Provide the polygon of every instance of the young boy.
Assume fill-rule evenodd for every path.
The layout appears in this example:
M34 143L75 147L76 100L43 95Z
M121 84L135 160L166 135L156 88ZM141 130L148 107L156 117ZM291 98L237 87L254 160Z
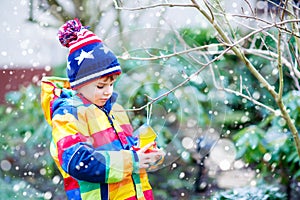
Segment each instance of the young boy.
M147 177L146 169L163 158L164 154L159 148L149 153L145 151L154 145L152 143L137 151L132 149L137 143L137 139L132 136L132 128L125 112L121 106L116 103L117 94L113 92L113 85L121 70L117 58L102 42L94 33L83 27L78 19L74 19L67 22L60 28L58 34L61 44L69 48L68 65L67 69L68 79L45 77L42 81L42 105L46 119L52 127L53 140L51 144L50 151L64 179L64 185L68 199L78 200L83 199L87 200L126 199L130 200L137 199L153 199L153 193Z

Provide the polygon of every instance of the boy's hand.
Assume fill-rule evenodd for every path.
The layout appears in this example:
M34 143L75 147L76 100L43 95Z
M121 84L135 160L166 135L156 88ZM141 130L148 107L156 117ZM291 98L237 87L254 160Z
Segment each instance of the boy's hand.
M158 161L162 159L165 154L161 149L156 149L158 148L152 149L148 149L150 148L155 145L156 145L154 141L153 143L148 144L142 148L137 151L137 154L139 158L139 167L142 168L148 168L153 164L157 163Z

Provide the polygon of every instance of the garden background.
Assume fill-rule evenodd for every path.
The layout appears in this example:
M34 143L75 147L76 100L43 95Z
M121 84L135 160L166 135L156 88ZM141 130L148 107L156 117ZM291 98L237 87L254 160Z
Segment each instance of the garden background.
M137 128L146 122L146 108L152 105L151 125L158 135L157 142L167 152L164 164L161 168L149 173L156 199L300 199L300 171L299 162L300 148L298 128L300 124L299 45L299 3L295 1L267 1L249 0L225 2L216 0L182 1L114 1L86 0L82 1L34 0L10 1L6 0L1 3L1 13L2 21L0 57L2 90L3 98L0 108L0 179L1 199L65 199L62 180L49 154L49 143L51 139L51 129L44 119L40 103L40 78L46 75L65 76L67 50L61 47L56 37L57 29L67 20L77 17L101 38L118 56L123 72L115 87L119 94L119 101L128 111L133 127Z

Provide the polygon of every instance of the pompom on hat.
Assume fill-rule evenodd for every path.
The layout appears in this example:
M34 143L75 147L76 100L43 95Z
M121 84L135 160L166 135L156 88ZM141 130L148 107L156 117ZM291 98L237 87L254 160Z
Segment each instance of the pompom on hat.
M111 50L104 45L100 38L96 36L93 32L89 31L86 26L82 26L81 22L76 18L73 20L68 20L65 24L61 26L58 32L58 37L61 44L69 49L67 72L71 87L75 89L82 85L87 83L98 78L115 74L121 74L121 70L120 65L117 58Z

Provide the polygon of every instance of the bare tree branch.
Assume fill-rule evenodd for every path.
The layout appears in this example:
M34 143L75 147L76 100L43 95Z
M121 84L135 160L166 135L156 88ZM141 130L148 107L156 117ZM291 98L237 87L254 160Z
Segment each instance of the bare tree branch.
M69 20L73 18L71 13L70 13L61 6L57 1L58 0L47 0L48 6L49 4L50 9L49 9L51 13L55 18L62 22L63 22L67 20Z
M196 7L192 4L179 4L167 3L155 4L147 6L144 6L133 8L122 7L119 2L119 1L114 0L115 6L116 9L123 10L133 11L149 9L159 7Z
M242 93L242 86L241 89L239 92L231 89L220 86L220 84L218 84L216 80L214 71L213 71L212 67L210 67L211 75L212 73L213 81L214 85L218 90L227 92L228 93L234 94L234 95L242 97L254 103L254 104L264 108L277 115L280 114L280 115L282 114L272 108L256 100L251 97L251 95L248 96Z
M204 1L205 6L208 8L208 12L202 8L195 0L191 0L192 5L188 4L183 5L177 4L157 4L136 8L123 8L118 5L116 1L115 2L116 9L139 10L153 8L161 6L168 7L193 7L197 9L208 22L212 25L213 29L217 31L222 45L227 47L221 54L204 65L197 71L175 87L169 91L153 99L144 106L132 110L140 110L152 104L159 99L169 94L178 88L190 81L192 77L197 75L205 68L225 54L232 50L237 57L243 62L247 68L261 84L265 87L275 100L279 108L279 113L272 108L262 104L251 97L251 94L246 90L248 92L248 96L243 94L242 92L238 92L224 88L220 88L226 91L238 95L240 95L258 105L264 107L278 116L282 117L286 120L287 124L293 135L298 154L300 157L300 141L297 129L282 100L283 90L283 73L282 68L283 60L281 48L282 33L287 33L299 40L298 32L287 29L286 24L297 24L300 20L296 18L291 11L287 9L288 1L284 2L283 6L275 5L280 12L281 10L280 21L269 22L265 20L257 18L256 16L243 16L259 21L264 22L266 26L261 27L238 39L232 38L223 30L220 22L215 18L215 14L212 10L212 5L207 2L207 0ZM274 55L277 59L277 66L279 73L279 92L277 93L272 85L263 77L246 56L246 51L248 50L243 49L241 44L257 34L271 29L272 28L278 29L278 39L272 39L277 42L277 57L275 53ZM152 60L164 58L169 58L183 53L187 54L193 51L199 51L204 48L197 47L183 51L161 56L153 56L149 58L136 58L134 59L147 60ZM286 13L294 18L285 20L285 13ZM293 66L290 62L289 66L292 73ZM133 59L129 54L127 58ZM283 62L289 63L287 60ZM297 44L300 44L298 40ZM265 43L264 46L268 46ZM270 52L267 54L270 56Z
M189 49L178 52L171 53L171 54L162 55L156 56L158 55L152 55L148 54L152 57L135 57L129 55L131 54L127 53L122 56L118 56L119 59L126 60L135 60L150 61L162 59L167 59L172 57L197 51L211 47L225 46L222 44L211 44L209 45L204 45L200 47L191 48Z

